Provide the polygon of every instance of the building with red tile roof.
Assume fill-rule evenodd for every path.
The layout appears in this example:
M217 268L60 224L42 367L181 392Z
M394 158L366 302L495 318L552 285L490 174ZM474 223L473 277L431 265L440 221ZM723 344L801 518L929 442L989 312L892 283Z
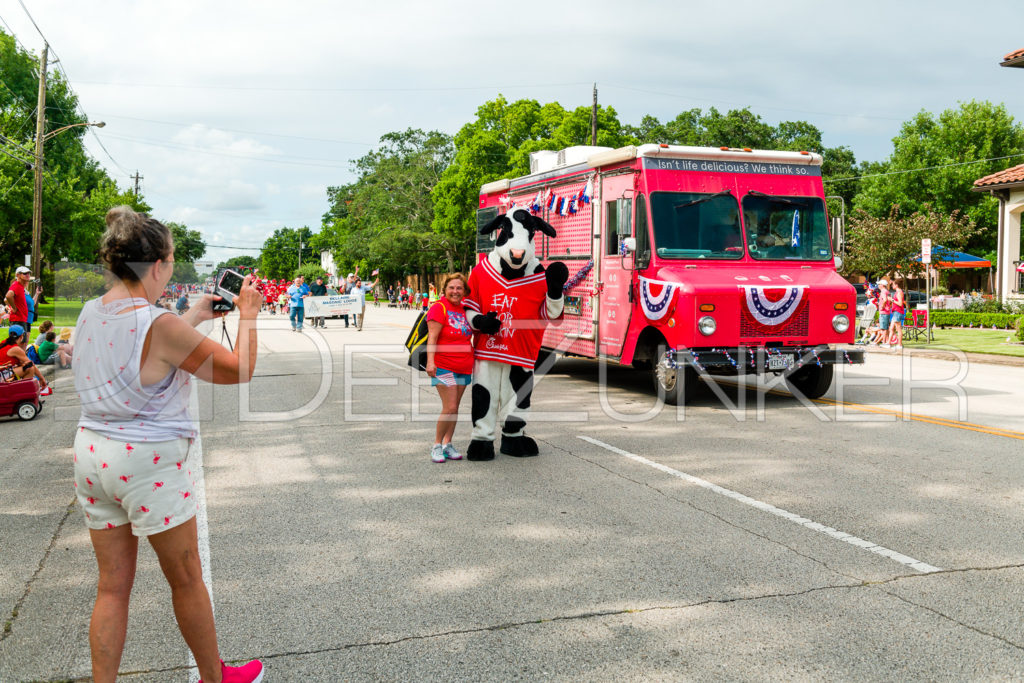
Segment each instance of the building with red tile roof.
M987 193L997 198L999 202L998 224L996 296L1002 300L1013 299L1024 300L1024 272L1018 271L1022 263L1021 247L1022 239L1022 215L1024 211L1024 164L1020 164L978 179L973 184L973 191ZM1002 67L1024 68L1024 48L1006 54L1000 63Z

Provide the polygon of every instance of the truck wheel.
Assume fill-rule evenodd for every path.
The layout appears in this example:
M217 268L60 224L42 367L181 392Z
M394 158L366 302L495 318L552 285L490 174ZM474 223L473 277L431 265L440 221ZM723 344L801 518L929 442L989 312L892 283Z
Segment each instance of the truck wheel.
M834 366L830 364L820 365L807 365L793 372L786 377L787 384L794 393L799 392L809 399L817 399L826 393L830 387L833 379Z
M655 393L669 405L677 405L684 404L693 398L697 388L698 378L697 371L688 366L672 367L666 358L667 346L663 345L658 345L655 350L655 354L652 360L650 372Z
M34 404L30 402L22 402L17 408L17 414L19 418L25 421L31 420L36 416L38 411Z

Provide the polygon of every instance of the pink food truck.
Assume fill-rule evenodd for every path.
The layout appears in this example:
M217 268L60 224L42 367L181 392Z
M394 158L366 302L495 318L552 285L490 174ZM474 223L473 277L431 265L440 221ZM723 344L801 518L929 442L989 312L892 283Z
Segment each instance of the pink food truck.
M482 226L513 205L527 208L556 228L556 238L537 233L536 251L543 264L562 260L570 271L563 321L546 329L541 361L553 353L608 360L650 373L654 389L672 405L692 397L700 374L782 373L790 390L817 399L831 386L835 363L864 363L863 351L838 346L854 342L855 289L837 273L823 191L820 154L648 144L621 148L581 147L532 154L530 175L487 183L481 190L477 221ZM479 235L477 250L482 255L493 248L493 235Z

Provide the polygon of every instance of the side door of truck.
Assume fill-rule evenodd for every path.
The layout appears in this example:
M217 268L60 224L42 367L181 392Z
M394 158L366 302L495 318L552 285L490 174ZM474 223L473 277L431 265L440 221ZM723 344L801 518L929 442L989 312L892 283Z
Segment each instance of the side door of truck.
M600 355L616 358L622 355L623 347L629 327L632 305L630 293L633 273L632 269L633 253L622 254L623 240L635 236L634 223L635 200L634 173L631 169L626 172L615 172L601 175L600 212L595 228L600 228L601 266L599 276L598 335Z

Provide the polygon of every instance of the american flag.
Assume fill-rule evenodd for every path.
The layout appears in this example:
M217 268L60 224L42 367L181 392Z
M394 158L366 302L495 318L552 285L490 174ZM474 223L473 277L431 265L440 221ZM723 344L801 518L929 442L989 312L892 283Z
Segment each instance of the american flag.
M449 371L441 371L436 373L436 379L442 384L446 386L456 386L456 381L455 377L453 373Z

